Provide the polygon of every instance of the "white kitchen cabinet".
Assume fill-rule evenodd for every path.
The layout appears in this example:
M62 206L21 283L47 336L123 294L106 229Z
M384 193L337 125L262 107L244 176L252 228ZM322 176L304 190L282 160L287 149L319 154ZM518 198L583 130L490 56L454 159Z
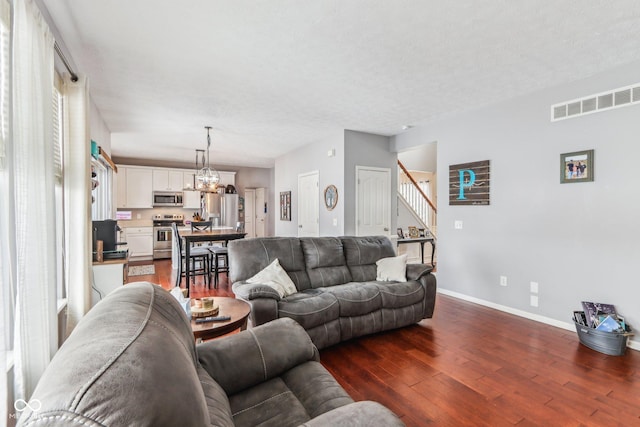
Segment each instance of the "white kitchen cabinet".
M229 172L219 171L220 179L219 185L223 185L225 186L230 185L234 185L235 187L235 178L236 172Z
M153 171L153 191L182 191L184 186L183 173L181 170L155 169Z
M126 199L125 206L120 206L118 207L131 208L153 208L152 197L153 189L152 180L153 182L152 170L147 168L127 167L125 176L126 184Z
M194 177L196 171L193 170L189 171L183 171L183 188L191 188L191 189L195 188L195 181Z
M126 240L130 258L147 258L152 259L153 255L153 227L127 227L125 231Z
M116 187L115 204L116 208L126 208L126 182L127 184L126 176L126 172L127 168L123 166L118 166L118 172L114 176L116 183Z
M123 286L127 282L128 260L110 260L100 263L94 262L92 266L93 272L92 299L92 307L94 305L113 291Z
M188 209L201 210L201 200L199 191L183 191L183 208Z

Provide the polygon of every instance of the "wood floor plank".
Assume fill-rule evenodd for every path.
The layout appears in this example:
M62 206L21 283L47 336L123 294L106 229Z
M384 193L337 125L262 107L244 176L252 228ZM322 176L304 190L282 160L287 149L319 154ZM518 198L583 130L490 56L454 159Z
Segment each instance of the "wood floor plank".
M579 343L576 333L546 325L450 297L438 294L434 318L425 320L415 325L352 340L321 350L321 362L355 400L374 400L390 408L409 426L567 426L640 426L640 352L628 349L624 356L609 356L589 349ZM151 281L169 289L173 286L170 262L158 261L155 275L134 277L135 281ZM192 288L192 296L234 296L226 278L223 274L218 289L207 289L199 276Z

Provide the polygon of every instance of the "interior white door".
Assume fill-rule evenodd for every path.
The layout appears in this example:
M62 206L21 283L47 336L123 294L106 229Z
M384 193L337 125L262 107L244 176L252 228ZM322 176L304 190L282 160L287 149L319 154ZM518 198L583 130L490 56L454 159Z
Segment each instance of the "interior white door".
M255 233L256 237L266 237L266 219L267 213L266 192L266 188L256 188L255 193Z
M319 236L319 172L316 171L298 175L298 237L315 237Z
M255 189L246 189L244 197L245 221L245 232L247 233L246 237L251 238L256 237L255 232L255 219L256 215L255 204L255 196L256 192Z
M390 190L391 184L391 170L387 168L381 168L356 166L356 233L358 236L379 235L390 235L391 196Z

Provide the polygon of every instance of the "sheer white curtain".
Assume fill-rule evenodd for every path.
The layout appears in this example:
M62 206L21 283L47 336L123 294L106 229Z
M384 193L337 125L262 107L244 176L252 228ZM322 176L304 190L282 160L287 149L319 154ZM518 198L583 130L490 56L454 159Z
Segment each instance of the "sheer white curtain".
M9 77L10 51L9 47L10 35L10 6L6 0L0 0L0 236L5 236L0 239L0 322L2 326L0 330L0 423L8 418L8 404L13 393L8 390L7 366L9 353L12 349L11 340L13 288L11 250L10 244L11 240L5 237L10 236L10 225L12 221L10 214L9 204L12 195L10 183L11 174L6 160L9 122Z
M80 75L77 82L73 82L65 75L63 92L65 109L64 186L66 243L67 297L67 333L71 332L78 322L91 307L91 262L92 242L91 221L90 152L88 86L86 77Z
M57 347L56 274L55 203L54 194L52 93L54 73L54 38L33 0L14 0L13 33L13 99L12 158L14 182L14 198L13 203L15 219L16 306L14 342L15 374L15 398L28 400Z

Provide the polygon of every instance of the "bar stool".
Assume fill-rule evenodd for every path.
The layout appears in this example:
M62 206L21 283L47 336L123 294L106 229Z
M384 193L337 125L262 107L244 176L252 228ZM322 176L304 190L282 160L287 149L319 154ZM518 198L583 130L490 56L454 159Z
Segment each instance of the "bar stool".
M211 246L208 248L212 255L211 265L212 273L214 277L214 288L218 288L219 278L219 273L229 273L228 254L228 248L224 246ZM220 266L220 261L224 261L223 266Z
M186 262L191 262L190 267L192 278L192 283L195 283L195 275L204 275L205 284L210 288L211 276L211 267L210 263L211 255L210 251L206 248L193 247L190 251L190 259L186 260L181 238L178 231L175 223L172 223L173 241L173 245L175 246L180 257L180 261L178 264L178 273L176 277L176 286L179 287L182 279L185 275L185 268ZM196 267L198 263L200 263L200 267Z

